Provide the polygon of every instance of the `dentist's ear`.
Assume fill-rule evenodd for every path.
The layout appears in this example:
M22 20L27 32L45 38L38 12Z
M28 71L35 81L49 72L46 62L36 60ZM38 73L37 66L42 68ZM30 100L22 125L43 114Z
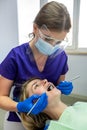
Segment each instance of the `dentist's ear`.
M38 28L37 24L34 23L33 26L33 30L34 34L37 34L39 32L39 28Z

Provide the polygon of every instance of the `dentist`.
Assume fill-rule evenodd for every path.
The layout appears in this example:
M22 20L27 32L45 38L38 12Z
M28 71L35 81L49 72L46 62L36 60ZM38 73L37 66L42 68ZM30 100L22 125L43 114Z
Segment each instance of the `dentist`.
M6 114L4 124L4 130L24 130L24 129L20 120L16 114L15 112L23 112L28 111L32 108L32 104L33 100L39 98L39 97L35 95L28 99L24 101L22 105L18 105L21 87L24 82L29 79L36 76L42 79L46 79L50 82L52 82L57 88L61 90L62 94L68 95L72 92L73 86L71 82L64 81L65 79L65 75L68 71L68 67L67 62L68 58L64 50L64 49L67 45L67 40L66 36L69 31L71 27L70 15L67 9L63 4L53 1L52 1L43 6L38 13L34 21L33 26L33 32L29 35L32 36L32 40L28 42L16 47L12 49L0 65L0 108L8 111ZM42 108L37 110L39 111L35 111L38 109L34 109L34 113L32 114L37 114L44 109L47 104L47 99L46 95L42 94L38 103L38 108L40 107ZM13 89L12 93L13 93L12 97L10 97L10 93ZM25 110L26 104L29 104L27 108ZM43 101L43 105L42 103L41 101ZM39 104L41 103L42 105Z

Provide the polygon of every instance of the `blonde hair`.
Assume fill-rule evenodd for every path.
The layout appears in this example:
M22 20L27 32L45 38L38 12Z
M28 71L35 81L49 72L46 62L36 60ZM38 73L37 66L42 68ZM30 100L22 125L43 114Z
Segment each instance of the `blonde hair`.
M71 27L71 22L69 13L66 7L66 6L61 3L54 1L52 1L48 3L43 6L38 13L34 21L34 23L38 25L39 28L43 27L41 26L45 24L49 30L50 29L55 30L59 32L64 31L69 31L69 30Z
M50 119L50 117L44 113L42 111L41 113L37 115L33 115L31 114L27 116L27 114L25 113L21 113L21 116L20 114L22 121L22 122L24 126L26 129L27 130L42 130L44 128L46 120ZM35 79L37 78L33 78L33 79L31 79L27 81L23 84L21 93L20 100L22 101L29 97L29 92L27 92L27 87L28 83L32 81L34 79Z

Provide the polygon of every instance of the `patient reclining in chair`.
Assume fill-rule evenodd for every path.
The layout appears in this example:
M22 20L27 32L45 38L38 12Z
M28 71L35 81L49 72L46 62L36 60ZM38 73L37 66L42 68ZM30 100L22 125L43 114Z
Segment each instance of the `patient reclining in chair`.
M28 113L23 113L19 114L21 115L22 122L26 130L87 130L87 103L85 102L78 102L72 105L73 106L68 106L64 103L61 100L61 91L56 88L52 83L47 81L45 78L44 80L36 78L29 81L25 82L22 88L22 90L20 100L22 101L31 96L34 94L40 95L43 94L47 95L48 99L48 103L45 109L40 113L36 115L30 114L32 113L26 114ZM46 121L50 119L48 127L45 127Z

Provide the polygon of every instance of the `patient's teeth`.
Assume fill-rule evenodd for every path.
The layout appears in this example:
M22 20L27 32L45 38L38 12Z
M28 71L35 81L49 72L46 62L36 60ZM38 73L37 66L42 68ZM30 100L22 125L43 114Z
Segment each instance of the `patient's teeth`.
M52 91L53 86L51 84L50 88Z
M55 87L52 85L50 85L47 90L50 91Z

